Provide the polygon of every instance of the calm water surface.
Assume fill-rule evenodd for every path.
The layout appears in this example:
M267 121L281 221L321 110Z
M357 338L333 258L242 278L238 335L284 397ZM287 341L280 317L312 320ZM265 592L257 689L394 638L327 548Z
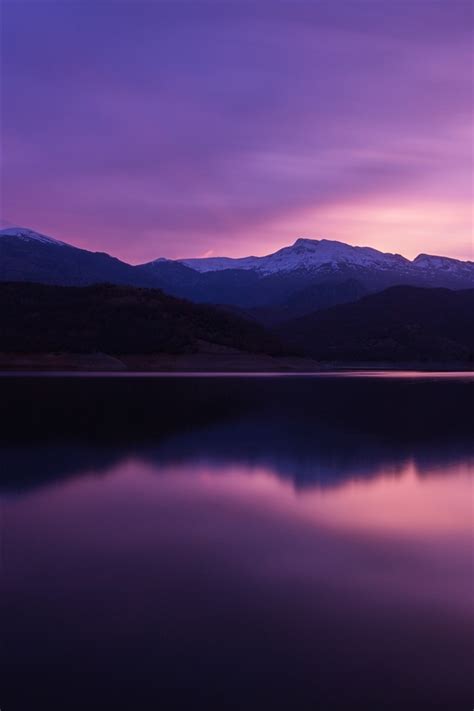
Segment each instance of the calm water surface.
M3 540L2 551L3 709L274 709L472 709L472 682L473 403L473 376L391 376L277 378L1 377L0 485Z

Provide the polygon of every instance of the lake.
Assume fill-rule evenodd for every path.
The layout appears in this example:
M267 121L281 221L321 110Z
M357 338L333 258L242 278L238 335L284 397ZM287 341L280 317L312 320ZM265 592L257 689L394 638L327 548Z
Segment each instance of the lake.
M360 373L317 376L189 376L0 376L0 488L2 519L2 667L4 675L1 710L50 709L297 709L472 709L473 583L472 555L474 444L474 380L472 374Z

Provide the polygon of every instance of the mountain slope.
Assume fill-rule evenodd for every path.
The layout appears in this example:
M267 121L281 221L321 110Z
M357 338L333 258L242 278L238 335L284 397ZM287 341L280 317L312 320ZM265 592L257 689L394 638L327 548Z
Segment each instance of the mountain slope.
M206 273L231 269L250 270L262 275L281 274L297 271L305 271L313 274L326 273L345 275L354 270L367 273L375 273L392 275L396 273L402 282L407 279L438 279L443 278L453 281L466 279L474 283L474 262L466 262L446 257L421 254L412 261L398 254L384 253L369 247L361 247L324 239L319 240L300 238L294 244L269 255L261 257L249 257L237 259L225 258L205 258L181 260L181 263L201 273Z
M298 238L293 245L283 248L272 254L263 257L229 258L203 258L180 260L183 264L201 272L218 271L229 269L253 270L265 274L287 272L301 269L316 270L323 266L330 265L335 268L348 264L365 268L376 267L384 269L393 268L402 269L410 265L410 261L400 255L383 253L373 248L352 246L344 243L324 239L316 240L305 238Z
M277 338L267 333L256 322L250 322L214 307L194 304L168 296L159 290L107 285L83 287L65 287L25 283L0 283L0 352L38 353L53 352L126 354L169 353L196 353L204 343L251 352L276 353L281 351Z
M265 322L275 322L359 297L364 294L379 291L395 285L406 285L460 289L474 287L474 263L447 258L422 255L411 261L397 254L386 254L371 248L356 247L339 242L324 240L298 239L294 244L267 256L237 259L223 258L210 258L175 261L161 259L143 266L147 270L152 271L159 281L166 264L190 268L193 273L187 272L186 280L168 282L164 288L197 301L225 303L237 307L253 310L254 317Z
M291 346L321 360L338 361L435 361L444 362L455 361L474 362L474 289L458 291L400 286L390 288L382 292L364 297L357 302L333 307L280 325L276 331Z
M153 286L155 281L145 273L136 270L136 268L104 253L80 249L54 239L23 228L9 228L0 231L0 281L28 281L49 284L78 286L104 282L140 286Z
M132 266L103 253L96 253L74 247L20 227L0 231L0 281L25 281L74 286L102 283L110 283L162 289L171 295L200 303L223 304L248 312L252 318L270 325L323 308L353 300L365 294L376 292L391 286L403 284L416 286L461 289L474 287L474 263L423 254L411 261L399 255L385 254L371 248L356 247L327 240L299 239L292 245L265 257L192 259L179 261L161 258L146 264Z

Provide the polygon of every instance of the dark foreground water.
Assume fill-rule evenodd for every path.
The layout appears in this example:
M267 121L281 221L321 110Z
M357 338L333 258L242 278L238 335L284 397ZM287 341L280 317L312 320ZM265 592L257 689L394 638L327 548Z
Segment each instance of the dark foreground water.
M0 378L0 486L2 521L2 711L92 709L216 709L269 710L394 709L472 709L472 675L473 389L472 378L395 377L191 378Z

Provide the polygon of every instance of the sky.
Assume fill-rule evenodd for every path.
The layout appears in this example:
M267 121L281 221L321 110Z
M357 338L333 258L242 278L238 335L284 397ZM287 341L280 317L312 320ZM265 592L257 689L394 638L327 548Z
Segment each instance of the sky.
M0 137L2 153L0 204L2 224L24 225L84 248L111 253L134 264L161 257L238 256L270 253L301 236L334 239L412 256L422 252L473 259L473 123L473 3L469 0L33 0L2 0Z

